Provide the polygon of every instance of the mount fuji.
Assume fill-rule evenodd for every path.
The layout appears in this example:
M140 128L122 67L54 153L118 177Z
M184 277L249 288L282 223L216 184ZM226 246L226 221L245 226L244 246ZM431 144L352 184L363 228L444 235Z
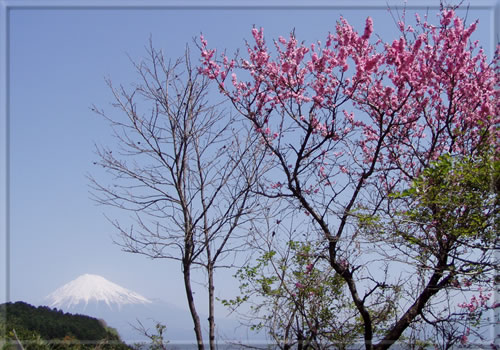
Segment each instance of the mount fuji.
M156 321L168 326L167 336L172 339L189 341L193 336L191 319L188 311L181 308L159 300L151 300L137 293L112 282L99 275L89 274L84 274L55 290L45 298L44 303L53 308L59 309L65 312L88 315L103 320L110 326L117 329L122 339L127 342L143 341L147 339L136 329L139 325L138 321L150 330L154 329Z
M59 288L47 296L50 306L62 309L79 309L82 303L84 311L89 303L105 303L108 307L112 309L116 307L120 310L122 306L129 304L150 304L151 301L136 293L120 286L98 275L89 274L85 274Z
M193 321L188 310L158 299L149 299L135 292L109 281L103 277L91 274L84 274L57 289L46 297L44 303L49 306L70 313L87 315L103 320L110 326L117 330L122 340L128 343L140 342L149 340L137 330L139 322L150 331L154 331L157 322L167 326L166 338L171 342L194 343ZM235 319L217 318L217 324L219 331L228 331L231 338L236 339L244 337L244 333L234 333L239 324ZM200 314L200 318L207 320L207 315Z
M74 314L83 314L104 320L107 324L118 331L122 340L128 343L139 342L149 340L137 330L139 322L150 331L154 330L157 322L167 326L166 338L172 343L191 343L195 342L192 319L188 310L158 299L149 299L135 292L118 285L98 275L84 274L55 290L46 297L44 304ZM217 326L219 331L229 332L228 338L237 339L246 337L246 332L241 329L237 331L239 324L235 319L217 318ZM200 318L207 320L207 315L200 314Z

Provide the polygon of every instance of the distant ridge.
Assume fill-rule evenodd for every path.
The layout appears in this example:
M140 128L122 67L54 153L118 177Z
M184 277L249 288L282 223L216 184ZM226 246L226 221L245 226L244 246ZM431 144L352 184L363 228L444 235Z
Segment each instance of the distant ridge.
M69 309L75 306L83 304L87 306L88 302L99 303L103 302L111 308L115 305L119 308L124 305L133 304L150 304L151 301L137 293L120 286L108 280L101 276L93 274L85 274L57 289L46 297L50 307L64 309Z

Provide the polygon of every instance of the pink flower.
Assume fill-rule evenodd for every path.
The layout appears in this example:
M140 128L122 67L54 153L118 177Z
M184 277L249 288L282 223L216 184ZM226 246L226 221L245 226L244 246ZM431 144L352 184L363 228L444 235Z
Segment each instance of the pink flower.
M321 166L319 169L319 173L320 177L324 177L323 178L327 177L324 166Z
M278 183L272 184L269 186L273 189L275 189L280 188L284 185L280 182L276 182Z
M295 283L295 286L299 289L305 288L304 287L304 285L299 282Z
M313 264L311 263L307 265L306 266L306 273L310 273L311 272L313 268Z
M362 37L364 39L368 39L371 35L373 31L373 21L371 17L367 17L365 27L364 33Z

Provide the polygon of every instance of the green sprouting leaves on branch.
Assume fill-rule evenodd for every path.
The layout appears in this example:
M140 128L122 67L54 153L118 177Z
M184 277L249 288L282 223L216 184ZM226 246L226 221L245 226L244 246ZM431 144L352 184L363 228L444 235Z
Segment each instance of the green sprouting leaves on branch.
M285 349L296 346L320 348L325 344L336 344L341 349L352 343L360 335L359 322L355 316L354 307L346 298L345 281L332 270L327 261L318 254L319 248L312 242L289 241L284 250L268 250L261 254L252 265L245 266L238 270L235 276L240 282L241 295L231 300L223 300L223 304L233 309L252 302L250 306L253 315L249 315L253 330L265 330L274 343ZM344 321L350 313L352 322Z
M418 224L423 232L427 233L427 239L431 233L435 239L443 241L467 240L480 242L487 248L496 238L495 227L498 223L499 206L498 187L500 176L500 162L491 149L489 149L477 156L453 157L447 154L443 155L430 166L423 171L421 175L414 180L412 186L406 190L397 194L393 197L407 202L409 206L407 211L400 213L400 217L411 222ZM414 237L412 242L411 237L407 237L410 244L418 242L418 237Z

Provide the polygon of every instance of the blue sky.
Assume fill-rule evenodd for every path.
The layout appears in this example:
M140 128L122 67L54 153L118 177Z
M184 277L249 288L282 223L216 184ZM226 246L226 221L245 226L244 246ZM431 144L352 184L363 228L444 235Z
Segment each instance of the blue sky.
M10 249L10 301L22 300L36 304L42 303L42 298L58 287L84 273L94 273L151 298L158 298L185 305L179 263L162 260L153 261L141 256L125 253L112 243L113 228L102 214L125 219L123 214L95 204L89 197L87 174L102 175L102 171L94 166L94 143L112 145L111 131L107 124L90 110L92 104L110 110L111 94L104 81L107 76L115 83L127 85L137 80L128 56L137 61L144 56L149 37L153 38L154 46L163 49L167 57L175 58L182 54L184 47L202 32L211 46L232 51L243 46L245 38L250 39L252 25L264 28L267 39L285 36L294 28L299 39L307 41L323 40L341 14L361 32L364 27L365 17L373 16L375 33L390 41L397 29L385 7L266 8L251 5L244 8L214 7L194 8L145 7L141 8L118 8L113 1L110 7L34 7L35 2L0 1L0 5L11 7L8 11L8 87L8 149L9 209ZM481 20L476 36L490 53L493 21L491 9L473 9L468 12L469 23L474 17ZM236 287L229 274L219 276L219 291L228 292ZM364 4L384 5L386 1L364 1ZM474 4L493 4L495 1L470 1ZM0 298L5 301L6 293L2 287ZM17 3L24 3L24 7L13 7ZM437 10L431 7L431 19ZM329 4L325 0L312 4ZM148 4L170 4L156 1ZM425 3L437 5L438 0ZM3 231L2 247L6 245ZM409 1L409 5L420 3Z

